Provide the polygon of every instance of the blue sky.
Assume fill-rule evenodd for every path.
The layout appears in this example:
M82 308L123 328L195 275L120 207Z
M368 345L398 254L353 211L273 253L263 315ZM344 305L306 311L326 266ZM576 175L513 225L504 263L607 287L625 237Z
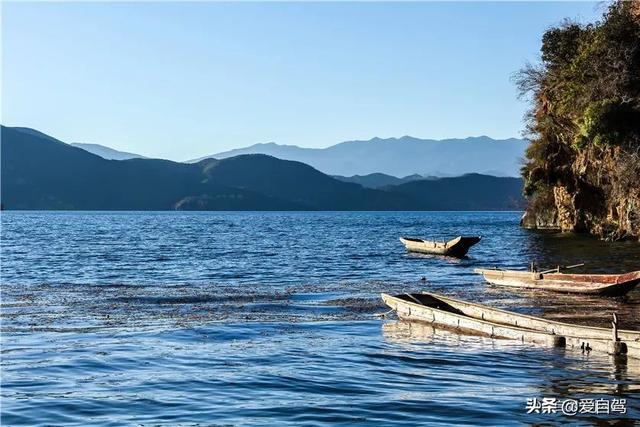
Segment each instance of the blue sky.
M409 135L425 138L463 137L483 134L496 138L519 137L526 105L518 100L510 76L527 61L537 61L543 30L569 16L583 22L596 20L602 14L602 4L589 2L499 2L399 3L395 2L255 3L192 2L97 3L93 2L33 3L2 3L2 124L33 127L68 142L92 142L149 156L183 160L261 142L273 142L311 147L325 147L346 140Z

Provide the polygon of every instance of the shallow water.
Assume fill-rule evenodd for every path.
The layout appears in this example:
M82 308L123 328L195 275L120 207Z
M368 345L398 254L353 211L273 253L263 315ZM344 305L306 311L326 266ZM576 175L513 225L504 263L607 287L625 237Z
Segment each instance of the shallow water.
M485 285L472 271L478 266L524 267L533 259L543 266L586 262L590 271L640 270L640 244L629 242L610 244L578 236L531 233L518 228L519 213L476 212L356 213L134 213L2 212L2 425L99 424L187 425L378 424L383 425L556 423L567 421L586 424L627 423L640 418L640 362L621 363L607 356L528 346L508 341L462 336L374 315L387 311L378 293L430 290L543 317L608 327L612 311L619 313L622 328L640 329L640 292L636 289L627 298L601 299L508 290ZM558 414L526 414L526 399L534 397L627 399L627 414L565 417ZM484 236L464 260L407 254L397 238L402 235L443 238L464 233Z

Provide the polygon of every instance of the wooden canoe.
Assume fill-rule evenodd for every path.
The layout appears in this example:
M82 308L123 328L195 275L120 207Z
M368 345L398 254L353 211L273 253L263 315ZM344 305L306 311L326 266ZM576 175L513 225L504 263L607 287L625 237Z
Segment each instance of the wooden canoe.
M405 246L408 251L422 253L443 255L457 257L464 257L470 248L481 240L481 237L477 236L459 236L446 242L440 242L408 237L401 237L400 240Z
M512 339L520 341L587 351L595 351L618 355L625 354L640 360L640 331L618 330L583 326L542 319L455 299L432 293L415 293L392 296L387 294L382 294L383 301L397 313L398 317L403 320L427 322L440 328L454 330L475 335L489 336L493 338ZM616 337L614 342L614 332Z
M629 292L640 283L640 271L621 274L568 274L556 272L551 273L522 271L515 271L495 269L475 269L474 272L481 274L487 282L495 285L544 290L555 292L610 296L620 296Z

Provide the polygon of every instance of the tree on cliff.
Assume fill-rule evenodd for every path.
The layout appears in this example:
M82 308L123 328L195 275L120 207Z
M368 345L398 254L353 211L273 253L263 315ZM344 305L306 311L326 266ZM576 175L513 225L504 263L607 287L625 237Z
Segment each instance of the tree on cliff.
M528 65L517 74L516 82L522 97L530 97L533 107L527 114L527 132L530 143L522 171L525 181L525 193L530 203L523 220L525 227L548 227L590 233L609 238L640 237L640 1L616 1L610 4L601 21L584 26L567 20L543 35L540 65Z

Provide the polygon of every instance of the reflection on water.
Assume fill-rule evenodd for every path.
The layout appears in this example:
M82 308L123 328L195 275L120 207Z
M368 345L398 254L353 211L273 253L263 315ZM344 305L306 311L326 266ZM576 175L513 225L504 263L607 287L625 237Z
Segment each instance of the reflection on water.
M633 271L640 269L640 245L634 241L626 241L613 243L600 240L588 236L563 233L547 233L531 231L527 233L525 241L524 254L529 256L530 261L534 261L543 268L553 268L558 265L573 265L585 262L585 267L578 268L571 270L577 272L586 272L603 273Z
M386 322L382 325L383 336L387 341L405 345L416 343L426 343L436 346L443 345L449 347L456 347L456 351L467 353L475 353L479 351L490 349L500 350L515 349L519 347L526 348L531 347L518 341L502 339L493 339L489 337L470 334L466 334L435 327L431 323L397 320Z
M598 365L598 369L604 368L613 379L622 380L613 384L604 384L591 383L581 384L581 388L571 388L575 392L585 393L632 392L640 392L640 359L628 358L624 356L616 356L597 353L585 355L581 353L561 348L547 348L512 340L492 338L457 332L435 327L429 323L412 321L397 320L383 323L382 332L385 340L410 347L417 344L448 347L462 353L476 353L490 349L498 351L519 351L526 352L536 349L549 352L557 355L561 358L567 358L573 361L566 366L569 366L578 359L582 361L587 360ZM623 382L627 378L630 382Z
M332 425L343 423L370 425L472 424L489 426L556 422L561 419L524 414L527 397L625 397L630 411L625 417L598 418L612 422L640 418L639 366L596 354L585 355L508 341L458 335L424 326L381 320L374 315L387 311L379 296L380 292L396 293L428 290L515 311L558 320L609 326L611 312L618 312L622 328L640 329L640 290L633 291L627 298L607 299L547 294L488 286L472 269L479 267L525 268L532 259L543 265L586 263L591 271L640 270L640 245L632 242L609 244L582 237L530 233L518 227L519 213L470 212L244 213L170 213L2 212L2 302L2 425L239 424L262 425ZM464 260L407 254L398 239L400 235L448 237L463 234L484 236Z
M640 360L623 358L593 353L588 355L559 348L545 348L510 340L505 340L461 334L434 327L427 323L396 320L385 322L382 327L383 338L408 352L415 352L427 348L439 348L444 353L455 354L455 358L468 358L472 360L485 357L490 359L496 354L506 357L517 370L511 373L519 377L514 379L514 389L522 378L531 378L529 397L551 397L559 399L609 399L613 397L626 398L630 417L621 417L614 419L622 423L639 418L640 414ZM487 376L498 375L503 367L493 359L490 367L484 371ZM565 417L565 422L569 420L586 422L598 420L596 417L579 416ZM554 419L531 415L529 422L550 421Z

